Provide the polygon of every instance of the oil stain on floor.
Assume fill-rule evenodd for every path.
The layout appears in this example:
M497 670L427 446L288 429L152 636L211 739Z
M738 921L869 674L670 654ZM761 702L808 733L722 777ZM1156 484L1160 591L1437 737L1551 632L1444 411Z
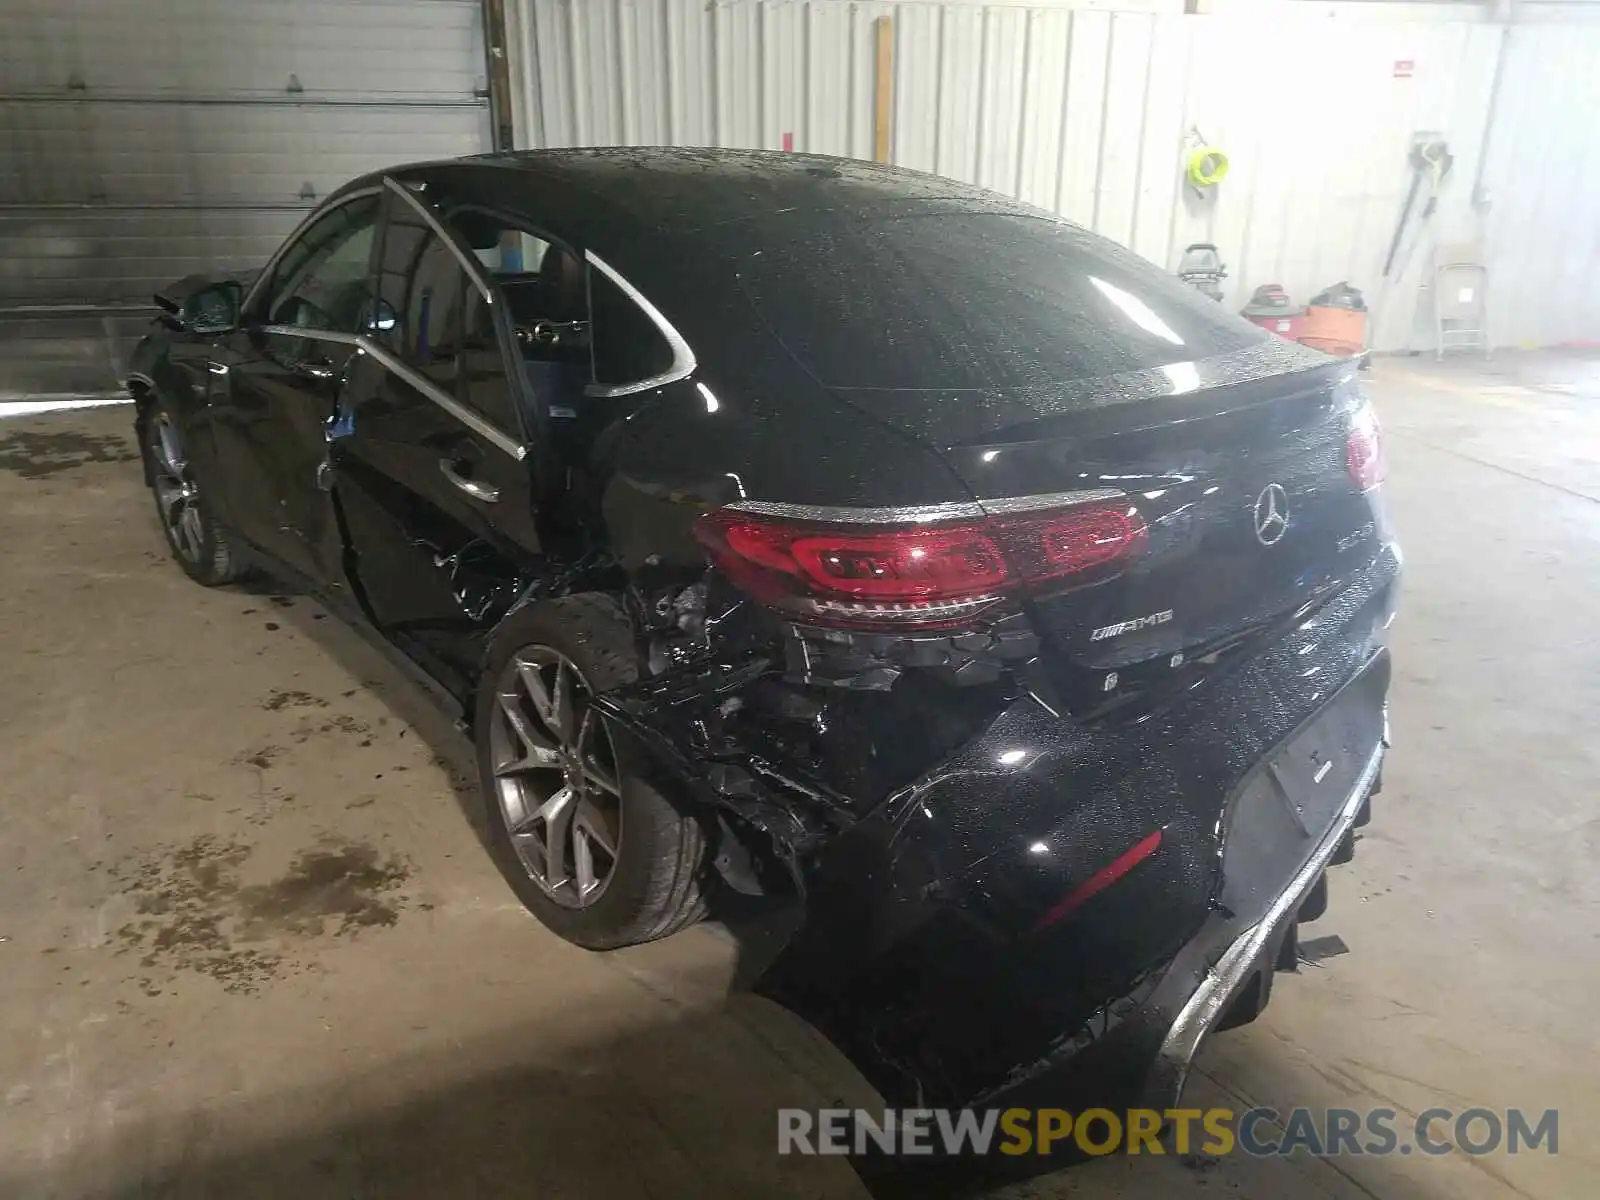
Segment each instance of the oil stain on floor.
M139 457L137 449L128 438L108 435L92 435L74 431L57 431L46 433L19 431L0 438L0 470L12 472L23 478L36 479L79 468L89 463L116 463L136 461Z
M187 971L212 976L229 992L251 994L273 980L302 968L315 939L352 935L366 929L394 924L406 902L402 889L410 870L403 860L383 857L373 846L350 842L330 843L299 853L282 875L264 884L243 884L239 871L252 851L240 842L204 836L175 847L168 847L115 872L137 914L118 931L121 952L139 957L138 985L149 995L160 994L163 978Z

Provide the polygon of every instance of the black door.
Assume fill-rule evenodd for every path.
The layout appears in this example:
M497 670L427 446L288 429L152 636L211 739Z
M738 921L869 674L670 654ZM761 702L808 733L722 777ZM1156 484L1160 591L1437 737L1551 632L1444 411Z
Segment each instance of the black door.
M484 629L506 609L536 568L540 546L522 416L485 287L465 246L441 234L412 199L394 192L386 201L389 211L379 255L379 318L366 344L374 369L354 373L343 396L331 446L335 492L352 551L353 573L369 611L380 627L413 653L469 673L476 660Z
M341 573L342 544L325 487L328 432L342 391L360 363L358 336L372 320L372 254L379 212L379 196L366 194L335 206L306 227L284 250L253 295L239 329L215 348L209 367L216 381L213 403L219 458L228 482L230 521L242 536L316 583L336 583Z

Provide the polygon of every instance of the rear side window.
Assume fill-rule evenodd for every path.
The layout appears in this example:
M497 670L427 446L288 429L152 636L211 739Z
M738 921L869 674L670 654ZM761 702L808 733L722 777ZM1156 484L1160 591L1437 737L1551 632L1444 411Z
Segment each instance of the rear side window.
M431 236L425 243L408 283L404 316L399 325L399 350L403 358L423 374L448 391L453 391L462 347L465 312L465 298L472 285L452 251L436 237Z
M495 425L509 432L518 430L515 401L495 325L493 310L476 288L470 288L466 295L466 313L461 348L461 399Z
M555 408L581 404L583 383L590 382L606 387L622 387L655 378L673 369L675 352L658 326L620 286L577 251L545 237L512 218L465 207L449 214L449 224L469 248L503 295L510 321L522 334L519 345L533 388Z
M622 386L659 376L671 370L675 360L673 348L654 321L627 293L598 268L589 269L591 333L595 382L603 386Z
M519 431L514 399L493 321L493 314L456 252L408 204L393 201L380 258L379 287L381 302L376 333L394 354L432 382L484 416L492 425L511 434Z
M740 283L765 323L806 370L825 385L863 389L968 389L1005 391L1095 380L1225 355L1269 336L1136 256L1074 226L1024 215L947 209L894 217L833 213L824 235L810 222L802 232L778 219L760 222L759 239L736 254Z

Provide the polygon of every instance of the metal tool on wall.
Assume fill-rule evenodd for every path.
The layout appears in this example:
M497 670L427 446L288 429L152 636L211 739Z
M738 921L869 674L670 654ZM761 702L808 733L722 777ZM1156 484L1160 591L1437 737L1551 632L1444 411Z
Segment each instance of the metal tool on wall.
M1436 210L1441 187L1453 164L1454 158L1445 141L1430 133L1415 134L1408 158L1412 169L1412 176L1400 217L1393 234L1384 265L1383 276L1389 278L1419 193L1426 181L1428 189L1427 198L1419 218L1419 224L1426 221Z

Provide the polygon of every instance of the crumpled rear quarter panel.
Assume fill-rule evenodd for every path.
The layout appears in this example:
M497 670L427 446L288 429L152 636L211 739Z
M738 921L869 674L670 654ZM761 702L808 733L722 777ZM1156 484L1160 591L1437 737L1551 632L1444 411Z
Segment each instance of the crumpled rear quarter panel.
M1341 592L1256 656L1224 665L1193 689L1140 720L1095 726L1057 717L1028 695L1011 704L981 735L828 844L807 871L805 922L757 987L811 1021L843 1048L891 1103L958 1105L981 1099L1070 1044L1081 1047L1086 1023L1103 1024L1104 1008L1157 970L1198 930L1219 891L1223 805L1252 767L1353 677L1383 645L1398 572L1397 554L1388 547ZM1064 919L1042 924L1053 906L1101 868L1158 829L1163 833L1157 853Z

